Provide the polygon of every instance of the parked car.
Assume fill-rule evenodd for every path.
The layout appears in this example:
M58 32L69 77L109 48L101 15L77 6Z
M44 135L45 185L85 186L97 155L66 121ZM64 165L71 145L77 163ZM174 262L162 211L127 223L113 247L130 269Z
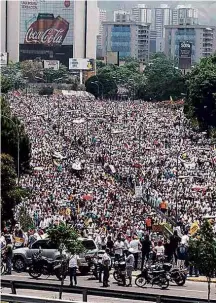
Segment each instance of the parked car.
M42 256L43 256L51 260L56 260L60 259L60 253L57 248L55 244L51 242L48 238L44 239L41 239L36 241L28 247L19 248L14 250L13 253L13 267L15 271L20 272L25 271L27 267L31 266L32 260L32 255L40 250L41 250ZM85 252L82 254L80 254L80 259L79 270L82 274L86 274L90 271L89 265L86 261L85 257L88 255L89 256L94 256L98 251L97 247L93 239L81 238L78 239L82 241L83 245L85 248ZM66 252L62 253L66 255Z

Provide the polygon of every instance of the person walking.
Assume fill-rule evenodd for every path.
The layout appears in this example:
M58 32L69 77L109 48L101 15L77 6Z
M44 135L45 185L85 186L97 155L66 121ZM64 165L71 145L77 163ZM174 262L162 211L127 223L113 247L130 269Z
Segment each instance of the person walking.
M111 259L109 255L109 249L106 249L104 255L103 253L102 262L104 274L103 277L103 287L108 287L109 285L108 286L109 275L109 271L111 263Z
M78 255L75 254L71 256L69 260L69 268L70 282L70 286L73 286L73 279L74 281L75 287L77 284L77 277L76 273L78 266L79 259Z
M136 271L138 267L138 261L139 253L141 248L141 244L137 236L135 234L133 238L133 239L130 243L130 247L133 251L134 259L135 264L134 262L134 270Z

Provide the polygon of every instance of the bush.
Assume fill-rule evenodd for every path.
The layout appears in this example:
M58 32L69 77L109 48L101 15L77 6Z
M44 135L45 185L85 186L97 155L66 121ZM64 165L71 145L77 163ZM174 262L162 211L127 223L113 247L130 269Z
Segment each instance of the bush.
M53 87L44 87L39 90L39 95L52 95L54 90Z

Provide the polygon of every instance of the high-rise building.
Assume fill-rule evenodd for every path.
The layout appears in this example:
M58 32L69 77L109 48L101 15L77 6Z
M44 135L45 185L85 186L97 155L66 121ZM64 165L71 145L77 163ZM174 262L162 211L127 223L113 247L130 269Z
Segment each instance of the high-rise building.
M97 58L103 57L102 56L102 43L103 27L103 22L107 21L107 11L105 10L99 9L99 33L97 37Z
M174 9L172 11L172 20L171 24L174 25L191 25L198 24L198 10L194 8L191 7L191 5L183 6L185 5L179 5Z
M106 57L108 51L119 52L119 58L123 59L127 57L132 57L137 58L140 62L144 62L148 61L149 57L150 41L150 34L149 25L145 25L140 23L132 22L103 22L103 56Z
M165 33L164 28L164 26L172 24L171 23L171 10L166 4L162 5L158 8L156 8L152 9L151 20L151 30L155 30L157 34L157 38L164 38Z
M146 7L146 5L144 4L138 4L137 6L132 8L131 19L134 21L141 23L151 23L151 9Z
M188 43L192 45L191 58L192 64L199 62L200 58L211 56L216 50L216 27L210 27L202 25L171 25L165 27L165 54L173 59L179 57L179 46L181 42Z
M62 1L58 0L28 1L14 1L0 0L1 16L1 53L8 53L9 59L15 62L39 58L43 60L58 60L62 63L68 66L69 62L69 58L75 57L82 58L96 58L96 37L98 33L98 25L97 2L88 0L82 1Z
M118 22L122 23L125 22L130 22L131 18L131 15L129 11L119 10L118 11L114 11L114 22Z

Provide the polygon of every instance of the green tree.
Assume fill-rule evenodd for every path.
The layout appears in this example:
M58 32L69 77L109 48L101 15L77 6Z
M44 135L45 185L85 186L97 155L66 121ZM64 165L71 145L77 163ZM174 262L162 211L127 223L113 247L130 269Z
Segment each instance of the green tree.
M85 84L86 86L86 91L92 93L95 97L108 96L114 94L117 92L117 87L115 82L109 74L101 73L96 76L93 76L88 79Z
M16 173L13 159L10 155L6 154L1 154L1 208L2 222L10 220L14 221L13 220L13 212L14 208L17 204L21 202L22 198L26 197L26 192L16 186L16 177L17 177Z
M216 55L212 56L207 58L202 59L201 62L194 67L188 77L187 82L187 95L185 101L185 112L188 117L192 119L196 118L198 122L201 129L209 130L216 127Z
M2 145L1 146L2 150L1 151L12 156L14 160L16 169L17 169L18 159L18 133L19 135L19 146L20 152L19 150L20 162L20 170L21 172L29 168L30 154L30 142L28 136L25 131L24 126L20 122L18 118L14 116L12 116L10 108L5 98L1 98L1 141Z
M215 237L211 223L207 220L206 219L200 229L199 233L196 239L191 239L189 243L189 260L191 260L192 265L194 265L207 277L208 287L208 302L210 302L211 282L211 280L214 276L216 272L216 241Z
M71 254L71 255L78 254L84 251L84 248L81 241L78 240L79 236L77 232L72 228L62 223L58 226L54 226L47 231L48 236L52 243L54 243L57 247L59 251L61 256L62 256L63 250L67 250L65 251ZM62 287L64 282L63 278L61 282L61 287L59 295L59 299L61 299L62 295Z
M147 80L146 87L146 98L148 99L160 101L169 100L171 95L174 100L181 98L181 94L185 92L186 88L185 87L185 83L184 78L180 70L174 67L173 62L167 58L164 54L155 54L151 59L144 72Z
M13 87L13 84L11 80L7 77L3 75L1 77L1 93L4 94L8 93Z

